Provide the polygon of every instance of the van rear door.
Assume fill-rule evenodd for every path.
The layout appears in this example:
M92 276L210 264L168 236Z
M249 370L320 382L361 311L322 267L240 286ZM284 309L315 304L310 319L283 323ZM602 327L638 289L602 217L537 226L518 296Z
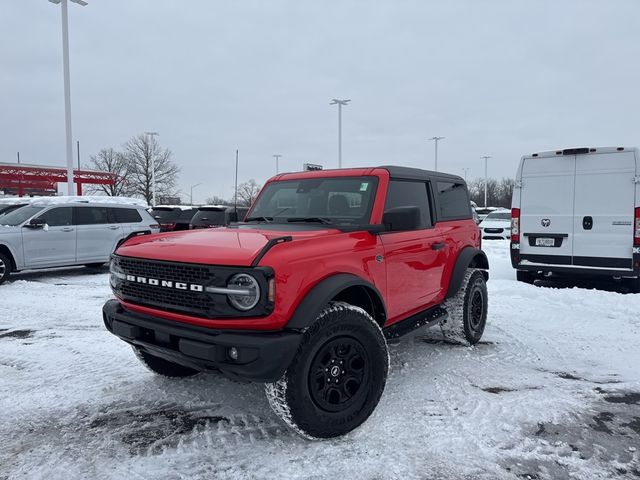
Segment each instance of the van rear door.
M521 234L520 253L522 259L535 263L571 265L573 253L573 240L574 178L576 162L575 154L549 157L524 157L522 167L520 208L521 206L520 229Z
M576 156L576 162L573 253L573 265L606 268L632 268L632 255L634 208L636 159L633 151L597 153Z

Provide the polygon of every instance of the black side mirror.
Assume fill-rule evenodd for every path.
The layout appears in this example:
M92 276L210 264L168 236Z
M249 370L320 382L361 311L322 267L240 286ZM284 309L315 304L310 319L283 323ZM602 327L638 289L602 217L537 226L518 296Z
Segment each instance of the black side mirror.
M383 214L382 223L387 226L388 230L393 231L402 231L415 230L419 228L421 223L421 217L419 208L414 206L407 206L405 207L398 207L388 210Z
M33 218L24 226L31 228L37 229L38 228L42 228L44 227L46 223L44 219L40 218Z

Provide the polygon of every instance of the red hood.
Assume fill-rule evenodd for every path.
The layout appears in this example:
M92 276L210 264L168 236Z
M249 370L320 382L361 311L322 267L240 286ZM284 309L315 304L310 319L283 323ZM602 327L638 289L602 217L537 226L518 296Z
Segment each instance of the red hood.
M207 229L164 233L147 236L142 236L131 239L117 250L118 255L133 257L186 263L239 266L249 266L253 260L270 239L285 236L290 236L294 239L322 236L339 232L333 229L318 229L303 231L277 231L253 229L221 228Z

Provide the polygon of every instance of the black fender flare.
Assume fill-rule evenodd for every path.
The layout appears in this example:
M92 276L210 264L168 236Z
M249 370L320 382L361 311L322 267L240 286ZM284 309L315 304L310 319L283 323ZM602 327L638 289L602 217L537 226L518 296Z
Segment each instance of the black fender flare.
M292 316L286 326L287 329L300 330L304 331L307 328L314 322L324 307L334 298L343 291L351 287L358 286L365 287L371 293L377 295L377 299L384 310L384 314L386 319L386 310L382 296L375 286L359 277L355 275L343 273L334 275L324 279L318 283L309 291L298 305Z
M484 270L485 279L488 280L488 274L489 264L486 255L482 250L471 247L465 247L459 254L456 260L451 276L446 296L447 299L453 297L459 290L466 270L470 266Z

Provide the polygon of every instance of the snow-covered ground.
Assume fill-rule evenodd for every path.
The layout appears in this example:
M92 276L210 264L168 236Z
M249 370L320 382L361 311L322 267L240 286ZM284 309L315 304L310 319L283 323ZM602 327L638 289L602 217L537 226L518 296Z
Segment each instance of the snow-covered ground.
M375 413L363 426L343 438L310 443L287 430L270 410L260 385L237 383L215 375L201 375L181 381L155 377L138 363L129 347L104 330L100 308L110 296L106 271L97 274L81 268L18 275L0 289L0 478L113 478L178 479L182 478L485 479L640 478L640 296L598 290L543 288L517 283L509 262L507 241L484 241L491 265L489 324L482 342L471 349L440 343L437 333L391 345L392 363L386 390Z

